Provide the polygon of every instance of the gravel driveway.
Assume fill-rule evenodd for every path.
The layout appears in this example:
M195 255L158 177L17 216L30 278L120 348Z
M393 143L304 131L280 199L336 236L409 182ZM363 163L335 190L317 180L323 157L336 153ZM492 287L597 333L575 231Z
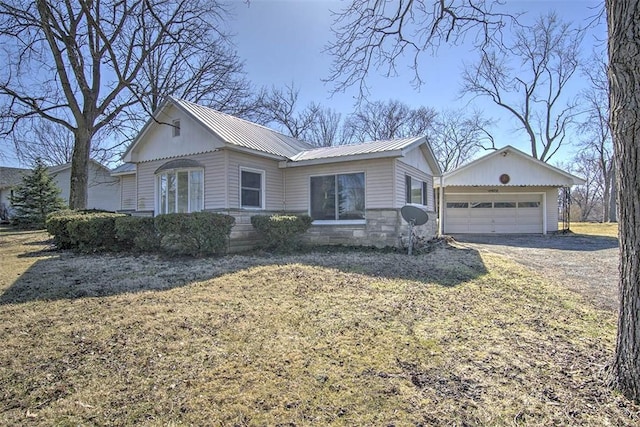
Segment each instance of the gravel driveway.
M479 250L497 253L508 257L519 263L532 268L544 275L556 279L572 290L580 293L599 308L616 311L618 307L617 275L618 271L618 240L612 237L556 234L558 235L455 235L451 236L459 243Z

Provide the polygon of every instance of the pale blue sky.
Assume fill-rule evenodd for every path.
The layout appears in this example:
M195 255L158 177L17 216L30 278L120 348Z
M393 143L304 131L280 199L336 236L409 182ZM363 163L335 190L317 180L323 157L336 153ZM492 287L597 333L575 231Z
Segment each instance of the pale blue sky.
M257 85L282 87L293 82L300 92L302 106L313 101L332 107L345 115L353 111L353 93L335 95L329 99L331 86L321 81L329 75L331 59L323 50L332 37L330 27L333 19L329 10L338 10L344 2L331 0L252 0L248 6L243 0L234 0L236 19L229 25L235 34L235 43L240 57L245 59L245 68L250 79ZM425 53L422 57L420 72L424 85L418 90L411 86L412 70L399 68L401 75L395 78L387 78L373 75L369 82L372 100L398 99L414 107L423 105L440 110L446 108L476 108L486 111L487 115L499 120L493 131L498 147L510 144L529 152L527 141L522 133L515 131L515 124L511 118L486 99L478 99L469 105L470 98L459 98L463 61L472 62L477 56L469 46L441 46L434 56ZM506 0L505 11L510 13L525 12L528 19L533 19L554 9L561 18L579 24L596 14L603 2L594 0ZM604 41L607 27L603 24L587 37L584 44L585 53L589 53L595 41L594 36ZM567 147L556 160L562 160L573 153L573 147ZM582 76L576 76L574 94L582 82Z
M292 83L300 90L301 107L312 101L334 108L345 116L354 110L354 93L338 94L330 97L331 86L321 81L328 76L332 58L322 51L332 37L330 29L332 21L331 10L338 10L344 2L332 0L251 0L248 5L244 0L229 0L235 17L228 21L228 29L235 34L233 39L239 55L244 60L247 76L256 87L267 86L283 87ZM435 55L425 54L421 57L421 77L425 84L418 90L411 86L412 70L399 68L401 75L395 78L386 78L374 75L368 81L371 91L371 100L398 99L414 107L423 105L440 110L446 108L477 108L485 111L487 115L499 120L493 131L498 147L510 144L529 152L524 135L515 131L513 120L486 100L480 99L467 106L469 99L459 97L461 69L464 61L470 62L475 59L475 53L467 46L441 46ZM506 7L509 12L526 12L532 19L553 9L564 19L578 23L593 15L602 2L595 0L506 0ZM0 162L5 165L19 166L13 153L6 153L8 157ZM602 41L607 33L603 23L595 32ZM573 149L568 146L557 160L562 160L572 154ZM588 36L585 42L585 51L590 51L594 36ZM576 86L580 85L581 76L577 76Z

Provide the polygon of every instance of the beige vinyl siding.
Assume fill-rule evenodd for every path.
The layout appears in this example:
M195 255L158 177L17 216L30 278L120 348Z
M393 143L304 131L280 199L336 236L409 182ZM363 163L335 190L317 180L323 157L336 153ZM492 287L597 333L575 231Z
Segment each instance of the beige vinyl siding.
M265 172L265 186L264 193L266 210L277 211L283 210L284 191L283 188L283 171L278 166L278 161L252 156L247 154L229 150L228 153L228 192L227 196L230 209L240 209L240 172L241 168L246 168Z
M120 176L121 188L121 210L136 210L136 174L130 175L124 175Z
M546 199L547 221L547 231L551 232L558 230L558 198L559 192L558 188L550 188L546 190Z
M406 204L406 187L405 189L406 182L405 178L407 174L413 179L426 182L427 184L427 192L426 196L427 200L427 207L429 211L435 211L435 207L433 195L433 177L425 172L417 169L405 163L398 160L396 163L396 175L395 180L396 184L395 199L395 207L400 208Z
M371 209L390 208L393 203L393 159L375 159L377 160L359 161L299 167L285 169L286 203L286 210L308 212L309 206L309 184L311 176L328 175L361 172L365 172L365 209Z
M225 203L225 185L226 181L225 166L225 157L226 153L223 151L212 152L160 160L145 162L137 164L137 172L138 178L137 182L138 200L137 210L144 211L155 211L155 171L161 166L168 161L182 158L194 160L204 165L204 209L221 209L226 208Z

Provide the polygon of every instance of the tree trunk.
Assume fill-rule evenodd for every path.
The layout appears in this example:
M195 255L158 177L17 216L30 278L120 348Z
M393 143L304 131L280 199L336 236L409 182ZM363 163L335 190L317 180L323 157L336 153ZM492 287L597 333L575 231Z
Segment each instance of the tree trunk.
M610 177L605 174L604 178L603 187L602 205L603 213L601 219L603 223L608 222L610 217L610 211L611 187L611 181Z
M69 206L72 209L86 209L88 196L88 178L91 141L91 132L87 130L79 129L75 132L75 140L72 158L70 187Z
M640 154L640 0L606 0L608 31L610 102L610 120L614 144L617 188L620 249L619 286L620 300L616 352L611 371L612 384L631 400L640 402L640 232L640 208L637 204L640 199L640 175L638 171Z
M609 197L610 198L604 202L609 204L609 215L607 219L608 222L617 222L617 194L616 173L616 169L614 164L611 174L610 173L611 187Z

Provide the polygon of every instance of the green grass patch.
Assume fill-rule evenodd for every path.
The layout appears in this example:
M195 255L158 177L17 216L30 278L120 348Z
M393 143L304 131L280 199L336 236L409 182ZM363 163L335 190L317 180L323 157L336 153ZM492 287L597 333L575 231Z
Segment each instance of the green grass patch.
M420 256L380 253L314 253L295 256L243 256L177 261L154 256L100 256L45 251L45 234L0 233L0 267L0 320L3 344L0 348L0 425L338 425L638 425L638 408L604 386L604 368L614 350L615 317L584 304L581 298L505 259L449 246Z

